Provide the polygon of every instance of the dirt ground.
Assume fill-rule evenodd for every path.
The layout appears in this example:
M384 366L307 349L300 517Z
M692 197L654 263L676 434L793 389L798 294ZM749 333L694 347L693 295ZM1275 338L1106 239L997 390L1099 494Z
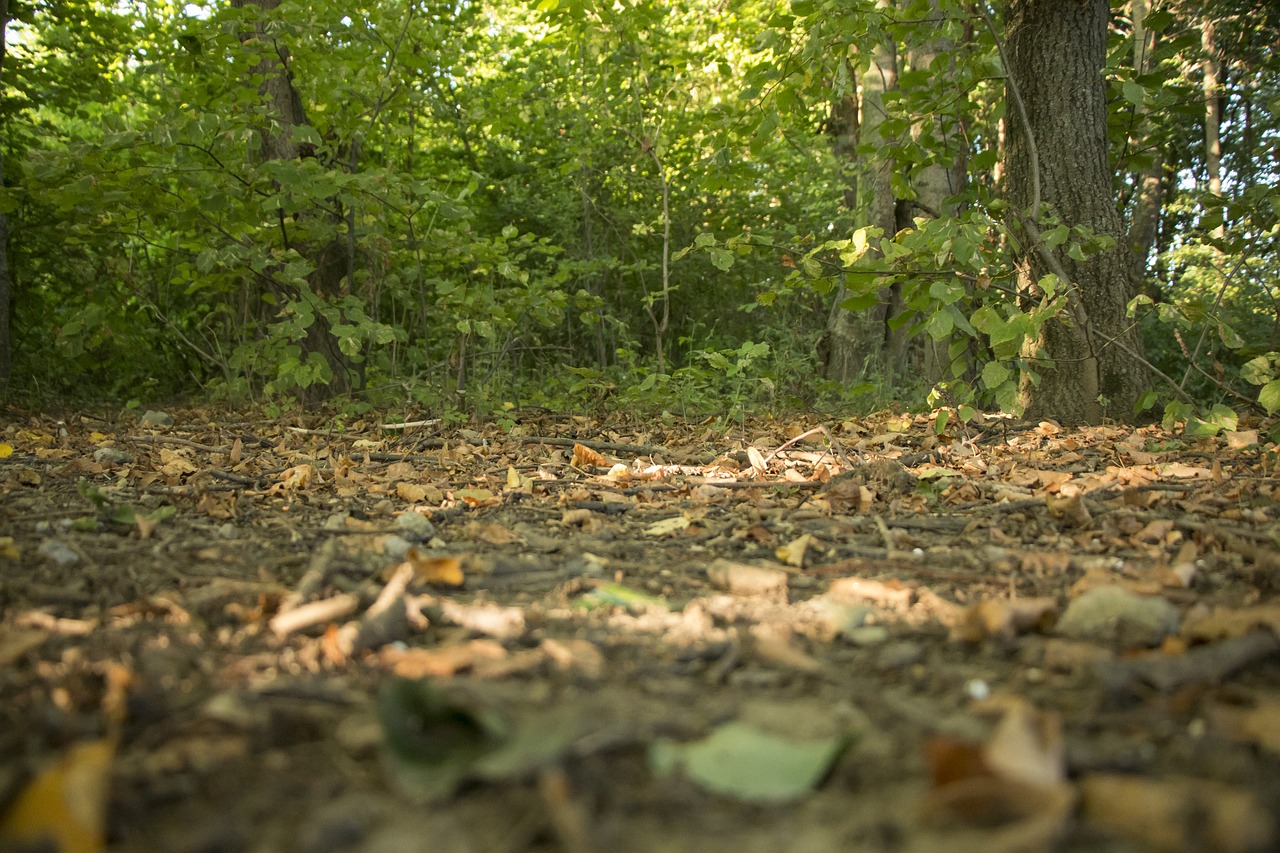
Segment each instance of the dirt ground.
M363 853L406 851L1244 851L1276 849L1280 782L1280 463L1263 425L1202 437L1117 426L1072 430L995 418L938 433L929 417L888 414L856 422L599 421L534 413L476 431L435 423L325 422L190 409L119 417L0 415L0 850Z

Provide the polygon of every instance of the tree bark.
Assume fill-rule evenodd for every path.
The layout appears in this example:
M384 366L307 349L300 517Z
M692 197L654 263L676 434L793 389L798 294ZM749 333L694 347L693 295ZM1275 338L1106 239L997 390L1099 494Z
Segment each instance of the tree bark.
M1010 203L1025 225L1019 261L1019 284L1026 300L1042 300L1039 283L1047 274L1065 274L1070 310L1046 323L1024 353L1033 359L1038 377L1024 377L1020 398L1028 417L1051 417L1068 424L1099 423L1103 418L1130 419L1145 388L1141 338L1124 313L1134 290L1132 266L1113 199L1107 145L1106 87L1102 75L1110 10L1106 0L1010 0L1006 30L1008 87L1007 182ZM1067 226L1082 226L1116 240L1116 246L1077 263L1068 256L1065 245L1051 251L1035 237L1045 211Z
M0 395L7 393L12 377L12 344L11 319L12 281L8 255L9 228L6 214L0 211ZM9 18L9 0L0 0L0 70L2 70L6 56L6 47L7 25ZM4 170L3 153L0 151L0 186L4 185Z
M1202 46L1204 53L1202 65L1205 106L1205 161L1208 192L1213 195L1221 195L1222 190L1221 171L1221 94L1220 65L1216 53L1214 22L1206 16L1202 21ZM1212 218L1210 233L1216 237L1223 237L1224 231L1221 209L1215 208L1205 216Z
M902 227L912 227L915 218L922 214L944 218L953 217L957 212L956 204L948 201L958 194L965 179L964 144L947 139L945 149L951 157L948 162L938 161L923 166L913 175L912 182L917 204L905 205L906 210L901 211ZM940 27L933 30L931 35L908 46L906 54L907 66L913 70L931 70L938 57L953 56L955 45ZM926 334L922 342L921 374L930 386L953 378L949 355L951 339L935 340ZM946 139L945 123L935 115L913 125L912 136L918 140L928 129L936 139ZM901 352L897 370L905 368L906 326L901 326L891 334L901 339L896 348L890 345L890 350ZM929 7L931 17L942 17L937 0L931 0ZM954 57L942 77L949 81L953 79Z
M252 37L271 45L252 71L263 79L258 89L273 119L271 127L260 127L260 161L298 159L303 153L294 136L294 128L310 125L289 66L289 50L268 32L262 21L257 21ZM347 246L338 231L343 218L319 209L295 216L296 231L332 232L329 237L292 239L282 213L281 230L286 249L292 248L312 263L313 270L308 279L311 293L323 309L329 299L340 295L341 283L348 267ZM302 343L304 355L319 353L328 365L331 377L327 385L313 385L303 389L303 402L314 403L351 390L353 384L351 366L332 335L330 321L318 309ZM265 12L278 8L282 0L231 0L236 7L253 6ZM291 299L306 298L305 294L290 292L283 295Z
M845 192L846 204L852 199L855 222L860 226L877 226L890 238L896 233L895 201L891 187L892 161L876 157L865 163L856 160L856 146L860 144L879 145L885 141L881 129L885 117L884 94L897 86L897 50L891 39L885 39L873 52L868 70L860 75L858 109L854 110L847 99L837 104L834 113L844 120L844 126L837 129L836 153L851 176ZM866 311L852 312L841 305L852 294L844 286L836 290L826 327L824 376L846 384L867 373L868 368L881 367L891 371L894 357L883 358L888 342L886 320L896 312L900 297L896 288L882 288L880 304ZM877 0L877 10L893 9L893 0Z
M1157 149L1151 152L1152 161L1135 175L1135 192L1132 213L1128 230L1128 241L1131 257L1133 283L1140 287L1146 276L1149 256L1156 239L1164 195L1164 150ZM1131 11L1133 22L1133 54L1132 65L1135 77L1147 74L1150 70L1156 35L1146 29L1145 20L1150 8L1149 0L1131 0ZM1135 124L1138 128L1130 142L1135 150L1151 144L1145 139L1149 125L1145 109L1136 108Z

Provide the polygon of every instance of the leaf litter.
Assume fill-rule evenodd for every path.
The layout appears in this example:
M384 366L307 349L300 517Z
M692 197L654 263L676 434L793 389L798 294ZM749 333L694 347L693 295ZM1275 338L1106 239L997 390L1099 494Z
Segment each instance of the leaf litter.
M1280 465L1261 428L1200 437L1116 425L1078 430L990 418L980 433L939 432L929 417L895 414L833 424L528 417L509 429L449 430L436 421L350 424L341 430L195 409L117 421L8 415L0 443L0 849L337 851L438 850L1268 850L1280 842L1280 601Z

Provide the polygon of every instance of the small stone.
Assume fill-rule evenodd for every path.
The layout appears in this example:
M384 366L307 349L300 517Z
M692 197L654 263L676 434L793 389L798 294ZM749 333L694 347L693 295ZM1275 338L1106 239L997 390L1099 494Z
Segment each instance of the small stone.
M403 537L394 535L388 535L383 540L382 546L384 555L392 560L401 561L405 559L413 544Z
M921 660L925 651L924 646L920 643L908 640L902 640L884 645L876 655L876 666L883 670L901 669L913 665Z
M165 412L157 410L148 410L139 418L139 423L143 426L157 427L173 425L174 421L173 417Z
M80 560L80 556L65 543L57 539L48 539L41 543L38 549L40 555L52 561L61 567L65 567L77 564Z
M871 625L842 632L842 636L853 645L861 647L880 645L888 641L890 636L888 629L884 626L876 625Z
M394 522L394 526L402 537L412 542L427 542L436 535L436 528L430 520L420 513L410 511L401 513Z
M1125 647L1156 646L1167 636L1178 631L1178 610L1163 598L1136 594L1117 586L1103 586L1090 590L1070 603L1056 627L1057 633L1070 638L1113 642Z
M93 456L94 461L100 464L105 464L114 465L125 464L133 461L133 456L126 452L113 448L100 448L94 451Z

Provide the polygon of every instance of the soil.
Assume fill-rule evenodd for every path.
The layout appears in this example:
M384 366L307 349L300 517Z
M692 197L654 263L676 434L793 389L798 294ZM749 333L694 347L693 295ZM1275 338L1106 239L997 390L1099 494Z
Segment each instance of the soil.
M992 418L940 430L930 417L892 414L842 423L597 420L533 413L475 431L442 425L274 419L195 409L118 418L0 414L0 849L79 851L569 851L1275 850L1280 789L1280 483L1275 445L1255 428L1198 437L1120 425L1075 430Z

